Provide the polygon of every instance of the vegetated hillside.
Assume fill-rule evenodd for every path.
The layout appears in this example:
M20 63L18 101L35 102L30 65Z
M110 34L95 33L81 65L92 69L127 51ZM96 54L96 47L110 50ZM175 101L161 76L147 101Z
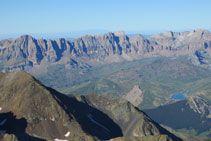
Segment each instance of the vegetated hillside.
M160 124L170 127L175 130L181 132L199 136L206 136L211 137L211 101L202 95L198 95L196 96L191 96L186 100L178 101L174 103L165 105L159 107L154 109L144 110L150 117Z
M0 73L0 128L4 134L0 135L2 139L11 139L24 141L25 140L102 140L106 140L118 137L127 136L136 136L140 137L152 135L152 136L157 135L165 134L169 136L168 138L179 140L179 138L167 131L152 120L144 113L132 105L128 102L124 100L107 96L94 95L82 96L76 96L72 95L68 97L48 87L46 87L34 78L25 72L12 72L10 73Z
M80 75L75 75L73 81L75 84L69 87L58 89L67 94L73 93L76 94L88 94L93 93L98 94L109 95L117 97L125 97L136 86L138 86L142 92L142 101L138 106L143 109L156 107L162 104L168 103L172 100L170 98L172 94L177 93L182 91L187 93L185 95L193 95L202 93L203 94L210 98L211 87L211 74L210 70L204 68L198 67L192 64L188 57L179 57L175 58L165 57L160 57L156 58L152 58L129 62L114 63L112 64L99 66L84 70L79 71L84 73ZM53 74L50 73L42 75L41 79L49 77L53 77L54 73ZM59 69L55 73L63 74L65 73L59 73ZM52 80L43 83L51 83Z

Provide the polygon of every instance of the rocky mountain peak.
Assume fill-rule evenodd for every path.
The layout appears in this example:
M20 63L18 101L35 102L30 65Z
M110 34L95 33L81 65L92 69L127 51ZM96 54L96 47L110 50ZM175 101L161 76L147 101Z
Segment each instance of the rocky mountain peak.
M39 117L40 118L46 118L48 115L48 108L43 109L41 108L47 105L46 104L50 106L51 104L55 103L55 99L54 102L53 101L52 95L48 92L46 91L44 86L42 84L29 74L25 72L21 71L17 71L17 72L4 73L0 74L1 75L0 80L0 85L5 87L0 87L1 92L0 107L1 107L5 110L11 111L18 116L20 116L24 113L26 114L25 117L30 121L28 122L33 122L33 120ZM37 108L42 110L42 114L37 111ZM51 110L54 114L58 113L51 109ZM45 101L49 101L47 103L43 102ZM14 102L13 106L10 104ZM23 98L25 99L23 102Z
M59 38L58 41L63 42L65 42L65 38Z
M140 34L137 35L133 37L130 37L130 41L133 42L139 41L142 40L146 39Z
M86 42L87 41L93 40L92 39L96 36L94 36L87 34L78 39L81 39Z
M117 36L125 36L126 35L124 31L120 31L118 32L114 32L114 35Z
M17 39L24 40L35 39L31 36L29 35L23 35L21 36Z
M45 86L40 83L26 72L13 72L9 73L0 73L0 129L8 129L2 136L6 136L9 132L8 125L19 140L31 140L32 137L36 137L47 140L63 140L61 141L70 140L107 140L118 137L127 136L135 136L140 137L152 135L159 135L164 134L169 135L170 139L178 138L157 124L152 120L143 112L138 109L125 100L106 96L94 95L83 96L77 95L73 95L67 96ZM21 127L21 133L19 128L19 127Z
M65 107L64 103L60 103L60 99L58 98L61 94L52 89L46 87L27 73L26 72L18 71L20 72L2 73L0 75L0 105L1 109L0 113L6 113L10 112L19 119L22 118L25 122L25 128L23 132L27 132L20 134L26 134L33 136L39 137L48 140L54 140L55 138L64 139L70 138L75 136L76 132L81 132L81 136L87 136L83 132L80 126L75 121L71 121L73 115ZM15 125L9 125L11 126L15 129ZM78 131L75 132L72 128L74 128ZM66 132L69 135L65 136ZM71 133L68 133L70 131L71 129ZM22 135L20 136L26 136Z
M195 38L202 39L210 38L211 35L209 31L204 29L196 29L198 30L194 30L190 32L189 32L188 36L191 38L194 38L197 39Z
M170 31L166 32L163 34L163 35L167 37L173 37L174 36L174 32Z
M209 30L203 29L198 29L194 31L196 32L203 33L204 32L205 33L209 33Z
M167 32L158 34L156 34L151 36L151 38L159 39L163 39L172 38L174 37L174 32L170 31Z

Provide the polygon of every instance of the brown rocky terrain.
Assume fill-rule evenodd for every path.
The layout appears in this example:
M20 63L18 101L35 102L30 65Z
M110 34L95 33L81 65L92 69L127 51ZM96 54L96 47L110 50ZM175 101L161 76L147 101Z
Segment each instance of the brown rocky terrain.
M172 141L172 139L165 135L157 135L155 136L141 137L121 137L109 140L112 141Z
M173 139L180 139L175 136L160 126L152 120L144 113L126 101L116 98L105 96L96 95L78 96L73 95L69 96L64 95L50 88L46 87L30 75L28 73L20 71L21 72L0 73L0 129L3 134L1 138L6 138L16 140L59 140L106 140L124 136L126 137L131 136L142 137L144 136L166 134Z

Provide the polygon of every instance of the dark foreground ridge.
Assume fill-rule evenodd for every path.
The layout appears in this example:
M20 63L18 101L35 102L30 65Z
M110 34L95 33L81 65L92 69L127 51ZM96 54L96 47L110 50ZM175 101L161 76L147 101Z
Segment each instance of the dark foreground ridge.
M5 141L7 138L8 140L12 138L9 138L13 136L9 136L11 135L10 134L16 135L14 136L18 139L16 140L25 141L45 141L42 139L31 136L28 134L27 134L25 130L27 126L27 122L25 118L23 118L17 119L15 115L12 115L14 114L10 112L8 113L0 113L0 120L2 124L0 126L0 130L5 134L9 134L10 135L5 139L4 137ZM3 139L3 135L2 137Z
M180 140L178 138L161 127L153 121L144 113L130 104L130 103L124 100L105 96L92 95L84 96L74 96L76 95L68 96L64 95L50 88L46 87L26 72L20 72L4 73L0 73L0 105L1 109L0 113L1 127L3 133L2 138L8 137L8 134L17 138L17 140L54 140L58 139L63 140L107 140L118 137L127 136L132 136L136 135L137 137L166 134L173 139ZM3 120L7 119L6 122Z
M123 136L121 129L110 117L101 111L91 106L86 103L78 101L74 96L69 97L58 92L53 89L49 88L47 88L53 95L55 99L57 99L58 104L64 109L66 113L72 113L72 115L76 121L77 122L79 123L83 131L92 136L96 136L98 139L103 140L107 140L109 139Z

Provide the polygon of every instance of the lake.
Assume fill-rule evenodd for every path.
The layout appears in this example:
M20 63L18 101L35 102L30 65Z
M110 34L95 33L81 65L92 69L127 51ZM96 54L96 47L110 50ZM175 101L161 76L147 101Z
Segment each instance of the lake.
M184 95L184 91L183 93L176 93L171 96L171 99L174 100L181 100L186 99L186 96Z

